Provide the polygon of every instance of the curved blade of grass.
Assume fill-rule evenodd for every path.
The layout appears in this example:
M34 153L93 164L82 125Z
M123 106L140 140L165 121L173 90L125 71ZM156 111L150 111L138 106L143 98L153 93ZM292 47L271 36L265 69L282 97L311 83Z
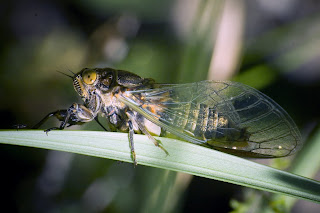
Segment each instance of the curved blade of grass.
M319 154L320 146L320 129L318 126L318 128L315 132L315 134L311 136L309 141L305 144L303 148L298 154L295 158L293 162L294 163L290 169L291 172L308 177L314 177L319 170L320 166L320 158ZM284 201L279 203L284 204L288 212L290 212L291 208L292 208L296 201L296 199L292 197L288 197L277 194L276 196L275 194L273 200L282 200Z
M178 140L165 138L158 138L169 153L169 157L160 149L155 146L145 135L134 135L135 147L138 164L145 165L182 172L250 187L258 189L287 195L320 203L320 182L309 179L276 169L252 162L244 159ZM106 158L128 162L132 162L130 155L130 151L127 133L116 133L97 131L51 131L48 136L41 130L14 131L0 131L0 143L50 149Z

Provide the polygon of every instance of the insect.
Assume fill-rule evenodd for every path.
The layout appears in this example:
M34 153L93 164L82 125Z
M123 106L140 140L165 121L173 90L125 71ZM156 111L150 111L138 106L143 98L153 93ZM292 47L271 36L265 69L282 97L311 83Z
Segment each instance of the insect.
M149 78L143 78L130 72L108 68L84 68L79 73L68 76L73 79L73 86L82 99L84 104L73 103L68 109L60 110L50 113L32 128L38 128L49 118L53 116L62 122L60 126L49 128L45 132L57 129L61 130L69 126L82 124L94 120L98 121L98 115L105 117L108 123L107 130L128 132L132 158L135 166L137 163L133 140L134 132L146 134L154 144L169 154L159 141L155 139L152 135L165 136L168 132L190 142L239 156L261 158L285 157L296 152L301 147L301 135L296 125L287 112L271 99L255 89L240 83L227 81L205 81L183 84L159 84Z

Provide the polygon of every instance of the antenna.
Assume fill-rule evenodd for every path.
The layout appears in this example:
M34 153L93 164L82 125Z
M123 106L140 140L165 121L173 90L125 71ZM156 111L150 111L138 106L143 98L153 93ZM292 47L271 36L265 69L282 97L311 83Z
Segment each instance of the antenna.
M75 76L76 74L69 69L67 70L70 72Z
M59 71L57 69L56 71L60 73L73 79L73 76L67 74ZM72 73L75 75L73 72Z

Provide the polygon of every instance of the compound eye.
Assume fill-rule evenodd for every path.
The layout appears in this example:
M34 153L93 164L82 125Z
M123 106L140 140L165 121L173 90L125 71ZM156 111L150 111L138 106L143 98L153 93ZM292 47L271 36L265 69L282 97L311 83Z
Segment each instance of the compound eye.
M92 85L95 81L97 78L97 73L93 70L85 70L82 74L82 78L85 84Z

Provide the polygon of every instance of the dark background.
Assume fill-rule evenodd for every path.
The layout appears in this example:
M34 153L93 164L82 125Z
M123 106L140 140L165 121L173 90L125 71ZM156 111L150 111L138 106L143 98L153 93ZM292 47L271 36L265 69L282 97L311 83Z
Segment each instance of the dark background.
M69 107L73 102L80 102L70 80L56 71L68 73L68 69L76 72L85 67L111 67L128 70L144 77L152 77L159 82L172 83L192 82L207 79L212 54L218 55L230 64L235 64L232 69L210 70L214 80L228 78L248 84L264 92L285 108L296 122L306 142L319 122L320 62L320 18L319 13L320 3L310 0L304 1L290 0L281 2L275 1L239 1L239 7L224 9L223 1L182 1L115 0L101 1L97 0L37 1L12 0L3 2L0 7L0 31L1 35L0 64L0 101L1 129L10 129L15 124L25 124L31 127L49 112ZM60 152L5 145L0 145L1 175L1 207L16 212L142 212L156 207L150 207L156 198L155 194L159 183L169 177L177 182L174 189L178 192L165 208L173 212L231 212L230 199L246 200L241 187L226 183L142 166L135 168L130 164ZM220 39L223 51L215 49L218 45L217 35L221 30L222 14L235 14L239 12L243 15L243 22L226 21L231 31ZM227 52L235 46L240 46L240 51L233 60ZM239 27L242 33L234 46L229 40L236 36L235 26ZM301 202L294 208L297 212L303 208L311 203ZM90 124L80 127L84 129L100 129L96 124ZM204 14L209 14L207 19Z

